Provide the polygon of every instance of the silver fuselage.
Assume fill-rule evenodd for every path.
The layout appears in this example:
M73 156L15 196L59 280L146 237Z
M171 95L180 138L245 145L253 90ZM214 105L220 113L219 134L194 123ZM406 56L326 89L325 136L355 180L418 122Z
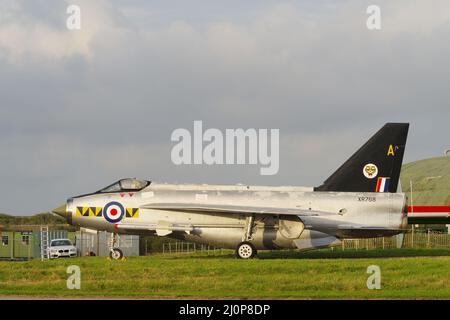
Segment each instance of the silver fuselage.
M191 232L169 232L167 236L179 239L226 248L234 248L241 242L246 223L247 215L236 213L222 213L162 210L144 208L155 203L188 203L214 205L226 205L299 209L307 212L311 211L330 212L325 216L301 216L277 214L271 215L266 214L256 215L252 242L256 249L296 248L305 249L330 246L338 243L344 238L359 238L385 236L400 233L406 224L405 194L399 193L314 192L312 188L304 187L228 186L218 185L178 185L153 183L139 192L109 193L95 194L69 199L67 209L73 225L91 229L127 234L155 234L155 230L144 228L148 225L187 225L192 226ZM113 201L117 201L127 208L140 209L135 217L126 217L118 223L110 223L102 216L93 214L84 216L79 212L81 208L92 207L92 212ZM127 228L121 227L126 224Z

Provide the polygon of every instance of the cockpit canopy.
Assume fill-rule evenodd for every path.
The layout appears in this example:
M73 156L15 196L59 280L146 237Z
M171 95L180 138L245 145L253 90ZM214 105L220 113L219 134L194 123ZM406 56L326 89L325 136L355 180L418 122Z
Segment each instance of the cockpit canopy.
M123 179L118 181L107 187L97 192L98 193L104 193L125 192L135 192L140 191L152 183L150 181L134 179L135 178L126 178L128 179Z

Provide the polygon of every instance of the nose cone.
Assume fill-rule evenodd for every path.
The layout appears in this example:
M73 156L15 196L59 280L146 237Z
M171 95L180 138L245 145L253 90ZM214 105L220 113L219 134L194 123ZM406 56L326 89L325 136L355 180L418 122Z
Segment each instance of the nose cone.
M52 212L66 219L68 218L67 205L65 204L57 208L52 210Z

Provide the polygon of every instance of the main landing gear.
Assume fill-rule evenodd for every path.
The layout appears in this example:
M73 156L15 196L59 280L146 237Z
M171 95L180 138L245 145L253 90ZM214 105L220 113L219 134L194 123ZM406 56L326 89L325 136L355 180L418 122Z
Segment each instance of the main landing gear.
M253 245L249 242L241 242L238 246L236 250L236 256L239 258L244 259L248 259L253 258L256 254L257 252Z
M241 259L249 259L255 257L257 253L257 251L253 244L250 242L254 239L252 237L255 225L254 221L255 217L255 215L250 215L252 216L247 217L246 221L245 230L244 234L242 238L242 242L238 245L235 252L237 257Z
M109 257L114 260L120 260L124 258L124 255L121 249L114 247L117 245L119 238L119 236L118 235L113 233L110 238L109 245L109 251L110 249Z

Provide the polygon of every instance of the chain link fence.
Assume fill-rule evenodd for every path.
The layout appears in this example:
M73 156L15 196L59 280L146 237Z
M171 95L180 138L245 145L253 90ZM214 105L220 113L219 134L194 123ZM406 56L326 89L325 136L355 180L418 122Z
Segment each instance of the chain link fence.
M162 254L183 253L191 253L198 252L208 254L206 255L222 254L228 250L210 245L204 244L199 244L181 241L176 242L171 242L163 243L162 248Z
M342 250L362 250L385 249L404 248L408 249L427 248L450 248L450 234L446 234L431 232L426 233L408 232L407 234L390 237L371 238L361 239L346 239L342 241L340 245L333 247L333 249ZM208 254L221 254L227 251L227 250L215 247L211 245L204 245L187 242L180 241L176 242L168 242L163 244L162 249L162 254L170 254L187 253L202 252Z
M104 232L92 233L78 231L75 236L75 244L79 256L109 256L109 247L111 239L111 233ZM139 256L139 236L133 235L121 235L117 237L117 242L115 247L120 249L124 254L126 256Z
M390 237L371 238L363 239L346 239L342 241L340 245L336 246L336 248L344 250L351 250L349 249L357 250L384 249L403 248L407 249L430 248L450 248L450 234L437 233L433 232L424 233L408 232L407 234Z

